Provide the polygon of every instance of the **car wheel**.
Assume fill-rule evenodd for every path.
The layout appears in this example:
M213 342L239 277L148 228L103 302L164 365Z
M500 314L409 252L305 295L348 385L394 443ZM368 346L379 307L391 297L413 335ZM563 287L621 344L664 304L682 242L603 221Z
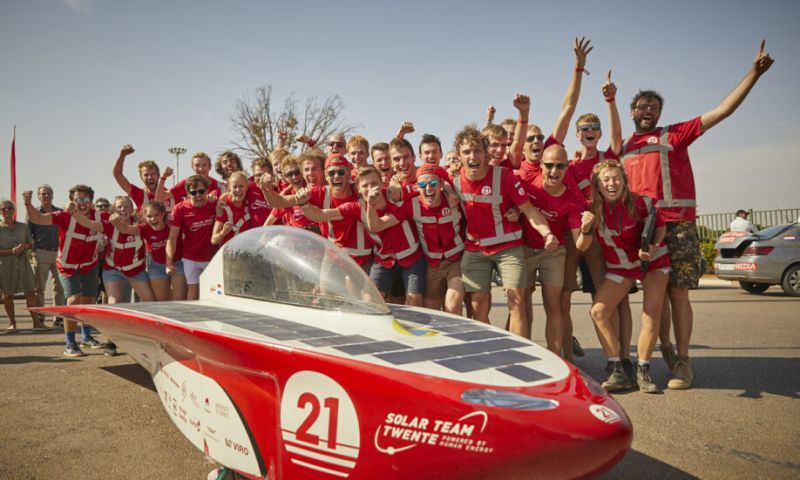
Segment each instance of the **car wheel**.
M749 293L758 294L762 293L767 290L770 286L770 284L757 283L741 281L739 283L741 288Z
M800 296L800 264L790 266L784 274L781 286L786 294L792 296Z

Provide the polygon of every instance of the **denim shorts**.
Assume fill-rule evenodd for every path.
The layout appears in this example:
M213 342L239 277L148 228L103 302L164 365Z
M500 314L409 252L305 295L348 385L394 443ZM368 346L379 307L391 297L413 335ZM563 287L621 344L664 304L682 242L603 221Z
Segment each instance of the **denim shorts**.
M113 269L106 269L102 271L102 275L103 283L106 284L125 281L126 282L134 281L143 282L147 282L149 279L147 272L143 270L135 276L127 276L117 269L111 268Z
M169 278L166 272L166 265L153 260L148 256L147 270L149 278L152 280L160 280ZM176 276L184 276L183 260L179 260L173 263L176 269Z
M395 281L398 277L402 278L403 284L407 293L418 294L424 294L426 286L426 279L427 263L423 255L418 260L408 267L404 268L397 263L391 268L386 268L376 262L371 265L370 278L374 283L382 294L386 294L391 293Z
M65 299L77 295L94 298L97 296L99 284L99 275L98 273L99 265L96 265L93 269L86 273L76 273L70 276L65 276L59 270L59 280L64 291Z

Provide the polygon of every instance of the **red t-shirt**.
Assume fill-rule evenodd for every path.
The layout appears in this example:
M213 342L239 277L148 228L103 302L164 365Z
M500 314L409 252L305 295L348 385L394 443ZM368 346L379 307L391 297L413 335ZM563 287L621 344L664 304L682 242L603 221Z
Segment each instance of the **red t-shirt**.
M245 201L242 206L236 206L233 202L231 198L222 201L221 210L220 214L215 217L215 221L218 221L222 223L229 222L233 225L233 229L226 235L220 243L220 246L227 242L237 234L252 228L252 218L250 214L249 207Z
M96 234L91 230L75 223L72 236L68 230L73 216L66 209L50 212L53 224L58 227L59 235L59 251L57 259L57 267L64 276L71 276L78 272L84 274L92 270L98 263L98 242L103 234ZM98 222L108 218L108 214L102 212L98 214L94 209L90 209L88 217Z
M141 236L145 243L147 250L155 262L162 264L166 264L166 245L169 235L170 229L168 224L160 230L155 230L149 223L141 223L135 226L139 229ZM176 243L176 252L172 260L176 262L182 258L182 237L179 236Z
M372 250L373 242L362 223L359 209L359 215L347 215L343 212L345 219L319 223L321 235L329 239L347 251L350 255L360 266L372 260ZM308 202L322 209L328 209L337 208L341 205L350 202L358 202L358 197L353 189L347 197L340 199L336 199L328 186L315 186L311 189Z
M459 208L450 208L443 197L438 207L427 206L420 196L411 201L414 213L414 218L424 255L429 266L435 267L443 260L454 262L459 260L464 249L462 215Z
M524 158L523 157L519 169L513 172L525 183L532 183L535 179L541 175L541 167L540 162L533 163ZM546 139L542 149L543 151L550 146L555 145L559 145L559 143L552 134Z
M657 199L662 207L664 217L667 222L684 221L694 222L696 218L696 197L693 170L689 158L688 147L703 134L701 116L688 121L660 128L644 134L633 134L624 144L622 158L631 191ZM664 191L664 172L662 172L662 155L666 155L669 166L669 191ZM666 132L666 142L661 141Z
M648 204L643 197L636 195L634 199L634 206L637 216L633 218L621 201L611 205L603 204L603 229L597 229L597 239L602 248L608 272L631 278L641 279L644 275L641 271L641 265L638 254L641 244L641 236L648 213ZM662 242L648 266L648 272L659 269L669 267L670 263L666 245ZM661 210L657 210L656 219L656 227L663 227L665 223ZM652 199L647 199L652 204Z
M556 197L549 194L542 185L542 180L540 176L532 185L523 184L532 205L545 217L551 231L557 238L559 245L564 245L564 236L572 233L568 230L581 227L581 214L584 200L567 187L561 195ZM544 249L545 239L530 224L527 218L521 218L524 233L523 237L526 245L534 249Z
M399 206L386 201L386 209L377 211L379 217L389 214L393 215L399 222L395 225L375 234L380 240L375 246L375 260L385 268L391 268L397 263L403 268L409 267L420 258L422 254L417 233L413 223L413 210L410 202L403 202ZM362 205L358 202L352 202L347 205L339 207L340 213L344 209L353 209L355 205L366 214L366 204Z
M142 208L148 203L155 201L155 193L153 192L147 191L135 185L131 184L129 195L136 207L137 212L142 213ZM163 203L165 207L166 212L170 212L172 208L172 199L168 197Z
M522 226L517 222L512 222L505 218L505 214L510 208L521 205L527 201L527 196L521 182L510 170L498 166L490 167L483 180L469 181L464 174L464 167L454 183L461 199L467 224L466 250L471 251L481 251L487 256L522 244ZM496 200L499 208L495 209L492 204L482 201L487 199Z
M582 194L587 200L591 200L591 178L593 169L601 160L601 155L603 160L619 160L619 158L610 147L606 152L600 152L592 158L582 158L570 160L568 169L563 183L573 190Z
M271 208L268 204L260 187L255 182L251 180L246 195L246 202L249 208L251 217L251 223L253 228L263 226L271 212Z
M197 262L209 262L218 248L210 243L216 214L216 202L209 201L202 207L194 207L190 200L185 200L173 208L172 215L168 225L179 227L183 238L183 258Z

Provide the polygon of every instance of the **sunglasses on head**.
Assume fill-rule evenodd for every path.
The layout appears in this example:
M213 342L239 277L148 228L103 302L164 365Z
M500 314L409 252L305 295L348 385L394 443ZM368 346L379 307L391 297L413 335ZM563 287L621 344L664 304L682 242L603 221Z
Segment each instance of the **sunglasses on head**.
M566 163L551 163L547 162L549 163L542 163L543 168L550 170L554 169L563 170L567 168L568 164Z
M301 174L300 170L290 170L292 171L287 171L283 173L285 177L286 176L297 176L301 175Z
M188 193L192 196L202 195L206 193L206 190L204 189L201 189L197 190L189 191Z
M341 176L345 176L347 174L347 170L343 169L332 169L327 172L327 176L331 178L332 178L337 175Z
M420 189L424 189L428 186L432 187L433 188L437 187L439 185L439 181L437 180L432 180L428 181L419 181L417 184Z
M544 136L543 134L534 134L536 135L531 135L527 137L526 138L526 142L532 143L533 142L537 140L542 141L543 141L545 137Z
M601 130L600 126L601 125L597 123L593 123L591 124L587 124L581 125L578 127L579 131L584 132L591 131L589 130L599 131Z

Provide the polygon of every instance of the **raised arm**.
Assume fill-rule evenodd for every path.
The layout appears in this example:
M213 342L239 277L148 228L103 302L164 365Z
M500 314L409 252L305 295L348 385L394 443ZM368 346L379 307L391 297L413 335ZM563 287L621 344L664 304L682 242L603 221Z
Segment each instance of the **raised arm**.
M509 157L514 169L518 169L523 158L523 149L528 125L530 106L530 97L517 93L513 102L514 107L518 109L518 117L515 128L514 136Z
M301 207L304 216L311 221L317 223L329 221L335 221L344 219L344 218L340 211L336 208L326 209L322 209L313 204L305 203Z
M562 108L553 130L553 134L556 140L562 145L569 127L569 124L576 108L580 94L583 73L587 55L594 48L590 46L590 41L583 36L580 40L576 37L574 41L575 65L570 83L563 103Z
M287 208L295 205L299 205L296 195L282 195L275 191L273 187L273 176L268 173L264 173L259 180L259 186L261 189L269 206L273 208Z
M70 202L67 206L66 210L68 210L73 216L78 224L86 228L93 230L98 233L103 233L104 230L102 222L95 221L91 219L83 214L78 210L73 202Z
M32 196L32 191L22 191L22 196L28 219L31 223L39 225L52 225L52 218L50 214L43 214L31 204Z
M585 252L591 245L594 226L594 214L588 210L583 212L582 211L581 225L579 228L571 229L571 233L575 244L578 251Z
M610 147L617 156L621 153L622 145L622 138L621 123L619 113L615 99L617 89L615 85L611 80L611 70L609 70L606 83L602 87L602 91L605 101L608 106L610 137Z
M496 110L494 106L490 104L487 108L486 115L486 122L484 126L484 128L490 126L493 122L495 116Z
M705 132L732 114L744 100L759 78L770 68L774 61L764 50L766 40L762 39L759 50L754 60L751 68L740 82L722 101L717 107L701 116L701 126L702 132Z
M130 181L124 176L123 170L125 158L136 151L129 143L122 146L113 168L113 175L119 186L126 194L130 194L131 186Z
M166 167L164 171L160 177L156 189L155 200L162 203L166 203L170 199L171 195L170 191L166 188L165 184L167 179L173 175L173 171L171 167ZM176 202L172 202L173 204Z
M405 135L409 133L413 133L415 130L413 123L409 121L404 121L400 126L397 133L396 132L395 138L400 139L404 139Z
M367 198L367 221L366 228L373 233L377 233L398 224L399 222L395 216L391 214L387 214L383 216L379 216L375 204L382 194L379 186L369 190Z

